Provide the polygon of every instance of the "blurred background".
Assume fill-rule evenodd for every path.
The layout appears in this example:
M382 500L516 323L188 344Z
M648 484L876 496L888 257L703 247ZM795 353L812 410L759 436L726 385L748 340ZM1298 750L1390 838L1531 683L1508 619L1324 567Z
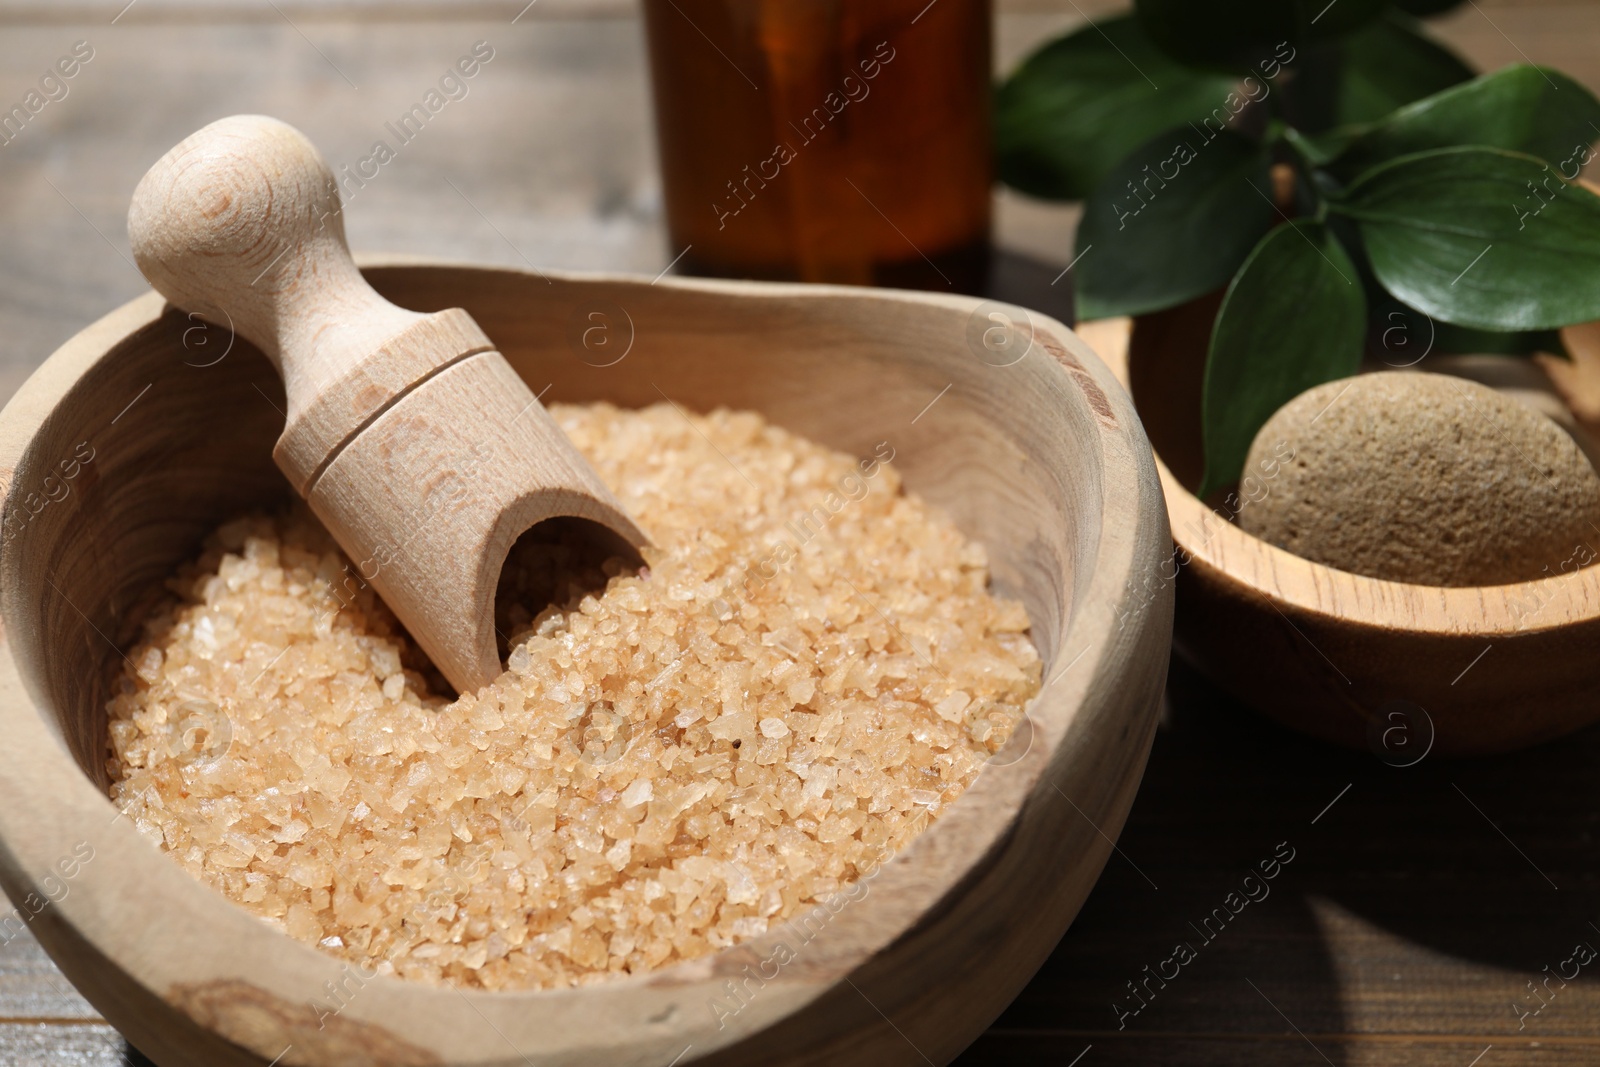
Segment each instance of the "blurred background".
M348 201L346 223L352 248L517 265L657 274L684 250L669 244L656 154L646 41L635 0L536 0L532 3L429 0L0 0L0 106L9 111L80 40L94 55L1 151L0 310L7 331L0 363L0 395L8 397L38 362L76 330L146 287L128 258L124 215L133 184L164 150L211 119L243 111L269 112L305 130L334 166L356 168L381 138L396 152ZM1430 25L1481 70L1530 57L1600 86L1600 5L1539 0L1475 0ZM1001 77L1046 40L1127 7L1104 0L997 0L992 41L994 76ZM1044 286L1070 261L1076 206L1041 203L997 189L993 201L994 237L998 249L1054 268ZM492 59L404 146L387 130L481 40L493 50ZM700 61L720 63L708 47Z

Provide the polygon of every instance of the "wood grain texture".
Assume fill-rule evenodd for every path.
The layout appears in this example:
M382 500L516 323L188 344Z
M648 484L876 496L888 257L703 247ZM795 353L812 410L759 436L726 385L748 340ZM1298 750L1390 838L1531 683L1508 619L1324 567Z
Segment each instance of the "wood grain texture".
M147 1067L148 1061L135 1051L127 1048L116 1030L104 1023L0 1022L0 1058L10 1067Z
M0 151L0 178L10 193L0 205L0 308L8 329L0 354L0 393L8 397L49 352L90 321L149 288L133 264L126 234L127 204L138 179L167 148L220 114L274 113L308 133L336 171L370 156L380 138L398 153L375 177L345 196L348 237L357 249L403 253L430 252L468 261L579 270L632 270L655 276L680 250L664 246L639 28L633 20L520 21L497 22L322 23L297 29L286 23L8 27L0 37L0 69L12 104L77 40L87 40L96 53L73 80L67 98L49 105ZM442 74L482 39L495 50L461 99L453 100L406 144L385 129L439 84ZM224 347L219 334L197 328L186 337L189 361L204 364ZM549 151L529 150L534 135Z
M0 1021L47 1020L54 1024L78 1021L100 1022L100 1016L60 974L31 933L25 930L0 947Z
M155 290L184 312L200 315L245 339L268 357L285 382L287 417L293 421L376 356L387 342L421 323L425 316L385 302L363 282L346 246L342 203L336 178L311 141L287 123L262 115L236 115L219 119L188 135L153 164L134 189L127 222L134 261ZM339 394L348 402L383 405L412 383L402 380L395 392L359 388ZM429 340L451 349L447 338L431 332L407 347L426 350ZM458 351L427 353L446 360L459 356ZM344 442L344 435L335 435L332 448ZM354 408L357 419L371 412ZM424 362L424 373L438 365Z
M1600 1062L1600 988L1587 967L1523 1025L1512 1005L1539 1006L1528 987L1583 941L1600 948L1600 858L1594 764L1600 757L1600 729L1590 728L1562 743L1498 757L1391 768L1369 753L1335 749L1245 711L1177 658L1145 782L1107 870L1077 920L1041 972L960 1063L1069 1061L1091 1042L1095 1047L1080 1064L1418 1064L1465 1067L1491 1043L1479 1067ZM1262 899L1248 904L1208 941L1195 930L1281 842L1296 851ZM1139 1011L1126 983L1142 981L1182 940L1199 953ZM1321 1054L1298 1037L1295 1028L1312 1037Z
M286 427L274 450L274 459L298 494L307 494L335 456L376 416L424 380L469 357L494 351L494 345L462 309L448 309L431 315L419 316L409 325L393 334L381 337L372 350L335 379L323 381L297 412L293 400L287 400Z
M270 366L241 339L234 356L199 370L181 361L184 317L151 293L114 312L59 350L0 414L0 465L9 473L0 564L0 732L0 881L16 900L50 898L29 927L87 998L161 1065L501 1065L510 1049L529 1060L578 1065L704 1063L887 1064L953 1059L1028 980L1090 891L1135 793L1153 732L1170 636L1171 597L1139 598L1132 578L1157 564L1170 539L1149 447L1110 371L1062 324L1037 316L1029 349L997 367L970 338L990 325L979 299L852 288L587 277L410 264L368 269L384 297L420 312L462 306L492 335L524 381L546 380L559 399L748 408L831 447L862 455L888 438L905 482L986 547L997 589L1024 602L1049 680L1010 745L948 811L840 902L712 957L574 990L488 994L376 977L330 1018L312 1000L344 976L341 962L270 929L190 877L122 820L103 794L104 709L115 634L133 626L138 600L220 519L283 499L268 459L277 397L259 386ZM566 328L592 306L620 309L634 335L625 360L596 366ZM56 457L90 437L99 442L68 493L34 512L29 488L57 475ZM778 957L789 952L733 1015L709 1010L750 967ZM403 432L390 439L396 449L439 440L436 432ZM49 888L66 855L82 860L64 890ZM149 379L148 397L130 407L126 398ZM28 812L27 796L51 796L50 805Z

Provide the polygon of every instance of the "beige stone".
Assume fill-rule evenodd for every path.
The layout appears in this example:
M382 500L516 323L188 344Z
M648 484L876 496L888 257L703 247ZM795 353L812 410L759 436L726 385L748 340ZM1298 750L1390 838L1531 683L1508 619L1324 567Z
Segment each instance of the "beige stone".
M1569 436L1550 419L1484 385L1446 375L1390 371L1317 385L1283 406L1259 431L1249 452L1241 485L1239 523L1245 530L1299 556L1346 571L1385 579L1443 586L1497 585L1558 575L1595 556L1592 546L1600 546L1600 477Z

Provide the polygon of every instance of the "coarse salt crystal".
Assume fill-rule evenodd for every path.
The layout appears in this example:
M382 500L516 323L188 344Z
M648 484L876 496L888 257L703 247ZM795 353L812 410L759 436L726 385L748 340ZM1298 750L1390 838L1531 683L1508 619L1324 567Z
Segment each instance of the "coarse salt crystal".
M745 413L685 416L666 404L639 411L553 405L550 412L653 538L645 570L587 562L568 544L518 546L496 604L509 670L486 689L454 701L428 688L431 669L370 588L344 594L347 562L307 513L230 522L174 580L178 600L152 614L107 702L114 800L141 832L191 872L280 930L360 967L414 981L488 989L571 987L695 958L790 920L888 859L967 786L1039 689L1039 668L1022 607L987 595L983 553L880 466L872 491L795 555L773 556L794 516L810 513L858 464ZM226 709L232 743L221 760L184 759L185 704L198 699Z
M971 696L964 691L956 690L944 698L935 705L935 709L941 718L950 722L957 722L961 720L966 709L972 702Z

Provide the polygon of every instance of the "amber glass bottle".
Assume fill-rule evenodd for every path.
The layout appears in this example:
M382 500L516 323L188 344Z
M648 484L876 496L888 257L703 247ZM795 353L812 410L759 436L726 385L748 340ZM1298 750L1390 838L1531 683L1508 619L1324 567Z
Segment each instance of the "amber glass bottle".
M990 117L991 9L985 0L644 0L668 223L674 252L688 248L679 270L723 276L896 286L974 292L982 288L988 260L992 171Z

